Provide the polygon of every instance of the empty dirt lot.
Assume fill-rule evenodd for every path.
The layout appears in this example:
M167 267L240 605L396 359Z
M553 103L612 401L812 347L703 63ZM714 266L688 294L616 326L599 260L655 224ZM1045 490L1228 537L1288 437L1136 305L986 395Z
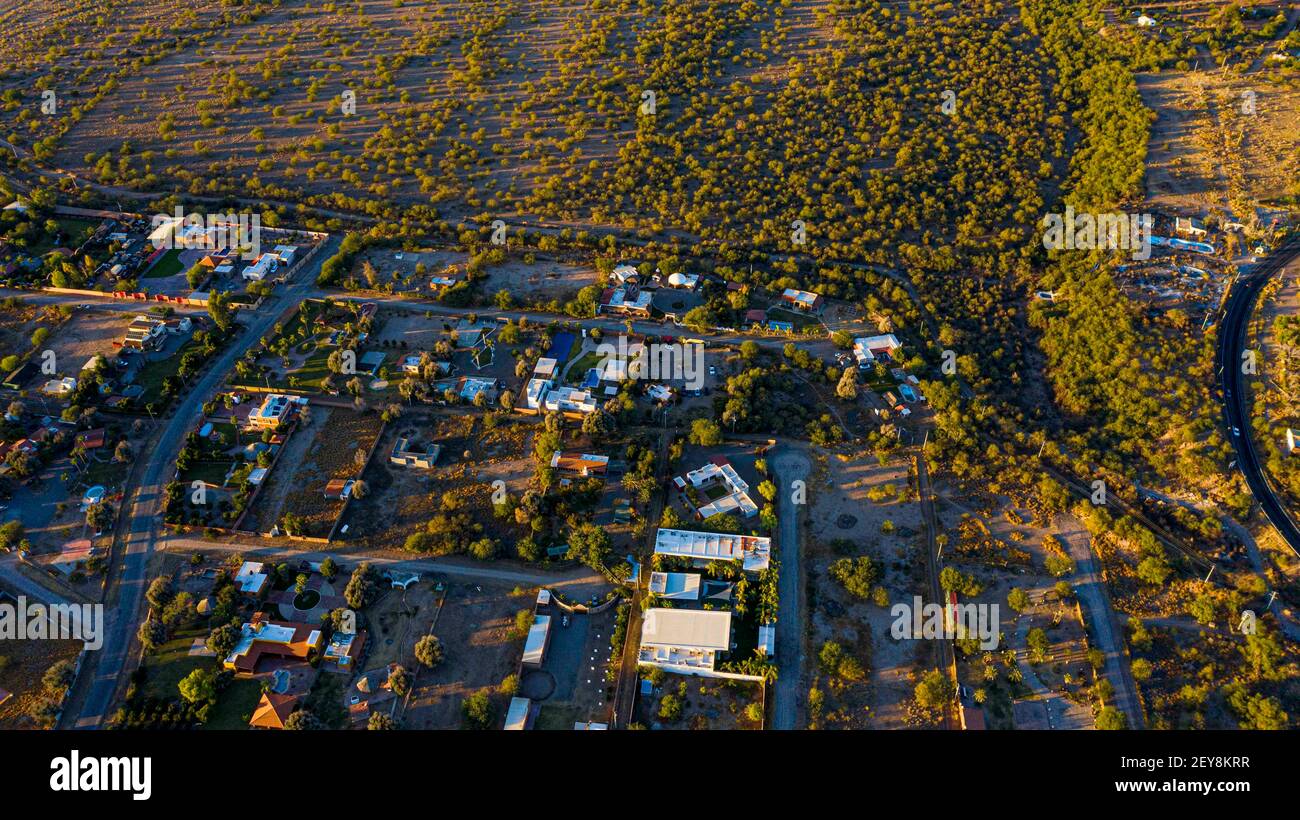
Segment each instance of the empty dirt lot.
M60 374L76 376L87 361L96 354L103 354L107 359L116 355L117 349L113 343L121 341L131 320L130 314L84 310L77 312L51 336L42 349L54 350L57 370Z
M515 614L522 609L531 609L535 590L526 590L516 596L510 587L485 585L449 584L445 601L437 616L433 632L443 643L446 660L435 670L421 670L404 716L404 727L412 729L452 729L461 727L461 704L467 696L481 689L492 689L498 724L504 718L506 698L494 692L505 677L514 672L522 653L523 639L513 637ZM423 613L413 627L426 626L433 613ZM416 628L409 630L410 646L424 632ZM413 668L413 660L407 660L408 668Z

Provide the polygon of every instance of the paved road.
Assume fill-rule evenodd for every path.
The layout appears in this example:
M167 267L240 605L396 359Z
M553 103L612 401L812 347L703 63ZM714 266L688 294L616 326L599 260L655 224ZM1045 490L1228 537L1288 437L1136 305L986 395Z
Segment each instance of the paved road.
M1124 713L1129 728L1145 728L1145 722L1137 695L1136 685L1132 677L1129 657L1125 651L1125 640L1112 607L1107 587L1101 576L1099 563L1091 547L1089 534L1073 516L1061 514L1053 522L1076 567L1073 585L1088 619L1095 644L1105 655L1104 674L1114 687L1114 705Z
M1253 441L1249 410L1242 369L1246 332L1256 299L1261 289L1274 275L1288 266L1300 252L1300 238L1294 238L1252 270L1242 275L1230 293L1219 329L1217 344L1217 361L1222 387L1224 416L1230 438L1237 453L1238 467L1266 516L1293 551L1300 555L1300 530L1273 489L1264 473Z
M94 672L75 727L96 729L107 718L130 651L146 587L148 563L158 538L163 488L175 475L175 460L185 436L200 421L203 403L216 392L237 360L268 331L285 308L306 298L315 287L315 279L324 260L332 254L341 240L332 236L312 262L265 304L259 312L246 317L248 324L207 369L197 382L179 402L171 418L157 440L142 478L125 512L130 523L120 555L122 562L114 591L117 597L110 610L104 647L91 660L86 672Z
M16 553L0 554L0 579L16 593L24 596L32 601L36 601L48 604L68 604L69 600L28 577L20 570Z
M772 458L772 465L777 478L779 527L780 571L778 582L779 596L776 647L778 674L775 684L771 727L780 730L798 729L798 706L802 674L805 621L803 567L800 545L800 507L793 503L792 485L795 480L807 481L811 463L803 452L783 447Z

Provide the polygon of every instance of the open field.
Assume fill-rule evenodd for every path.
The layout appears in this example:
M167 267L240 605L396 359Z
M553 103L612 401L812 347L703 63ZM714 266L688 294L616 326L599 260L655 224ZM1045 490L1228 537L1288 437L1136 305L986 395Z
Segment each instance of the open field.
M43 347L55 352L55 363L59 374L76 377L85 363L94 355L99 354L110 360L118 353L113 342L121 342L131 321L129 316L110 312L80 311L72 316L50 339Z
M63 660L74 661L83 647L80 641L18 640L7 640L0 643L0 688L13 695L0 706L0 729L36 728L30 716L30 711L43 700L42 677L53 664Z
M869 454L848 458L833 453L817 457L819 464L810 483L809 543L806 547L811 628L805 675L825 693L826 704L818 722L822 728L904 728L912 724L907 705L919 673L935 657L929 641L895 639L889 631L893 620L888 604L910 602L926 589L920 554L920 509L911 496L907 461L896 457L886 466ZM873 589L879 589L876 601L856 598L828 574L834 562L867 557L877 570ZM819 668L818 655L829 642L860 662L865 675L838 674L831 668Z
M531 609L532 599L529 592L515 597L509 588L485 585L450 584L433 632L442 640L446 655L444 663L435 670L422 670L405 713L404 726L415 729L448 729L461 727L461 703L473 692L495 688L514 671L522 651L523 640L513 636L515 614L522 609ZM427 626L434 613L423 608L408 630L411 644L427 631ZM508 697L493 692L492 697L498 722L504 718Z
M416 409L406 413L387 430L364 477L370 489L369 496L352 501L344 523L349 525L347 537L371 547L399 548L407 537L439 510L445 498L454 497L472 524L482 527L484 535L511 543L523 533L512 521L506 523L494 515L491 500L493 481L504 481L507 491L517 498L523 494L534 470L528 449L536 425L512 416L490 429L472 415L452 415ZM398 436L411 435L442 447L436 465L430 470L389 464L389 455Z
M762 728L762 721L754 718L748 711L752 704L761 709L763 694L760 684L747 681L731 681L683 676L654 671L649 676L655 684L653 695L639 697L636 718L641 725L651 729L686 730L753 730ZM680 711L675 707L680 704Z
M356 478L361 474L364 458L381 430L382 422L376 414L337 408L312 408L312 424L305 430L300 430L291 437L290 447L272 473L275 484L266 488L255 503L258 532L282 521L285 515L292 514L302 522L304 536L326 537L343 506L343 500L324 498L325 485L333 478ZM303 451L291 443L300 437L309 438L310 442ZM301 456L296 462L291 456Z

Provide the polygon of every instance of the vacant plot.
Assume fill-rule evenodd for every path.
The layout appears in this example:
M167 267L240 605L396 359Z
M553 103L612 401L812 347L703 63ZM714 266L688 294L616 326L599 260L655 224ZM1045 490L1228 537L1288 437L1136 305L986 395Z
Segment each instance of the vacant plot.
M117 351L113 343L121 341L131 320L129 316L116 313L86 310L77 312L52 335L41 349L54 351L56 371L62 375L77 376L85 364L95 355L103 355L106 359L114 357Z
M500 291L507 291L518 300L526 302L544 302L554 299L562 302L574 296L580 289L597 282L597 273L594 268L579 266L548 259L537 259L530 265L526 261L511 257L504 262L489 268L487 284L484 290L488 293L494 294Z
M266 488L257 502L259 527L269 522L284 524L284 516L292 514L300 523L300 534L313 537L326 537L344 504L343 499L325 499L326 484L333 479L349 479L359 477L365 464L365 457L381 432L383 423L377 414L337 408L313 407L310 429L296 433L290 441L310 432L310 442L298 461L289 460L287 451L273 472L276 486Z
M9 699L0 704L0 730L36 728L30 713L49 697L43 692L42 679L49 667L63 660L74 661L82 649L82 642L71 640L5 640L0 643L0 689L12 694Z
M461 705L465 698L477 691L494 689L516 669L522 650L522 637L516 636L514 620L519 609L532 609L533 589L516 595L507 587L480 585L448 584L445 602L437 613L433 633L442 640L446 656L444 663L434 670L421 670L404 716L404 726L415 729L440 729L459 728L462 722ZM498 720L503 718L508 697L494 691L491 695ZM412 641L425 633L417 628L411 628ZM425 614L426 622L434 617L432 612ZM417 621L413 627L420 627L424 622Z
M826 699L819 724L826 728L903 728L912 724L908 709L918 675L935 655L931 641L898 639L890 633L894 620L889 607L897 603L912 604L916 595L928 596L920 550L925 549L918 507L911 499L908 462L897 457L883 466L871 455L849 457L834 454L818 457L819 464L810 483L809 541L806 550L812 632L806 670L813 684L822 690ZM874 568L871 600L852 594L829 574L832 563L868 557ZM850 666L820 663L820 655L828 644L860 663L864 673L860 675Z
M56 331L63 319L58 307L36 306L15 298L0 311L0 352L0 358L16 355L32 347L33 336L39 329L44 328L47 334ZM0 376L8 376L7 371Z
M370 547L399 548L410 534L443 507L443 498L454 497L473 523L482 527L485 536L511 543L525 532L512 522L495 517L492 503L493 481L504 481L509 494L520 498L533 474L533 463L527 454L535 424L509 417L488 429L480 416L415 410L406 413L389 428L364 476L370 492L366 497L353 500L344 523L348 525L347 537ZM394 465L387 459L398 436L413 435L442 447L437 463L432 470Z
M637 708L637 721L650 729L711 730L762 729L763 694L762 685L755 682L719 680L667 674L659 670L651 670L646 675L654 685L652 694L639 696Z

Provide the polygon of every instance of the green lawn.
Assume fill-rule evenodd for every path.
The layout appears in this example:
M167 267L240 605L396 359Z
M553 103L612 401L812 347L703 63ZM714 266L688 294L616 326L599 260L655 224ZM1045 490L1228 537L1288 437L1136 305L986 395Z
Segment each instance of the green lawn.
M202 667L216 667L216 658L190 655L188 653L195 638L206 638L208 631L200 628L183 631L145 656L145 665L148 671L145 686L145 696L168 700L178 698L178 683L195 669Z
M566 381L572 384L580 384L585 377L586 373L589 369L597 368L604 357L598 351L590 351L582 356L575 364L570 367Z
M104 461L92 460L81 479L89 486L101 485L112 488L120 484L125 478L129 470L129 464L116 462L111 460Z
M582 719L582 711L576 707L551 704L543 704L540 708L533 727L536 730L572 731L574 724Z
M197 480L201 480L207 483L220 486L224 485L225 478L233 463L230 459L225 461L199 461L194 463L189 470L182 474L180 481L187 483Z
M234 679L219 695L205 728L220 730L236 730L247 729L249 721L261 697L262 691L261 683L255 679Z
M147 271L143 274L144 278L164 278L176 275L183 271L179 249L172 249L165 254Z
M170 376L175 376L180 366L181 360L185 354L195 345L195 341L191 338L168 358L158 361L147 362L137 375L135 383L144 389L138 400L141 406L159 401L161 397L163 380Z

